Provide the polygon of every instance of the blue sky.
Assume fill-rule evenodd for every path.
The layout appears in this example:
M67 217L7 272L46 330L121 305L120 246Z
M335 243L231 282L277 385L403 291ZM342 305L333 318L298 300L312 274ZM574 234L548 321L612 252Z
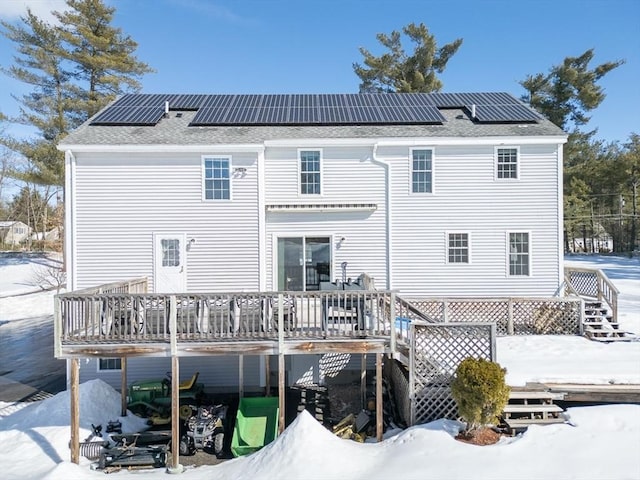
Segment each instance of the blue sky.
M360 81L353 71L352 64L363 60L358 48L363 46L376 54L383 53L375 37L380 32L389 33L411 22L426 24L441 45L462 37L464 42L441 77L445 92L478 91L506 91L518 96L524 92L518 83L529 74L545 72L568 56L576 56L593 47L597 56L592 65L625 58L626 64L611 72L601 82L608 97L592 115L588 129L598 128L597 137L609 141L626 141L631 132L640 133L640 0L323 0L106 0L117 9L114 23L138 42L137 56L158 71L142 78L144 93L356 93ZM46 16L51 9L64 9L63 0L0 0L0 18L13 22L27 3L39 15ZM11 115L19 110L11 95L26 92L23 86L0 74L0 110ZM13 44L0 37L0 65L5 66L12 60Z

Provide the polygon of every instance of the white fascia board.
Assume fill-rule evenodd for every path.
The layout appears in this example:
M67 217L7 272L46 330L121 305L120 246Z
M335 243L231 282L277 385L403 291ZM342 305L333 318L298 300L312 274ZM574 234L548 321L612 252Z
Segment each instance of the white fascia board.
M141 145L130 145L122 144L118 145L84 144L75 145L67 144L60 144L57 148L62 151L70 151L84 153L150 153L167 152L171 153L188 152L249 152L262 152L265 148L263 144L231 144L199 145L179 145L175 144L167 145L163 144Z
M302 148L320 145L325 146L370 146L374 145L383 146L414 146L427 144L431 146L484 145L516 144L520 145L535 144L562 144L567 142L567 136L517 136L483 137L437 137L426 136L422 137L388 138L309 138L268 140L264 142L264 147L291 147Z

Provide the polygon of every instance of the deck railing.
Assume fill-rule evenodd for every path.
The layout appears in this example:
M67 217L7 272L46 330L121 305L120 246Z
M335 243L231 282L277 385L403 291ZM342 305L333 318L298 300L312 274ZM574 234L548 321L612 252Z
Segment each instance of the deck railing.
M318 292L247 292L168 294L140 293L98 293L97 288L89 291L73 292L57 295L55 320L56 338L62 343L127 343L168 342L175 340L179 342L251 340L265 340L319 338L325 339L364 338L368 336L389 335L396 329L387 305L395 303L395 294L390 291L373 291L353 290Z
M603 301L607 304L613 318L613 322L617 322L618 300L619 291L602 270L573 267L565 267L564 271L565 281L565 294L571 294Z
M545 297L459 298L437 298L424 297L420 298L406 298L411 304L433 322L488 323L495 323L498 335L572 334L581 334L581 328L583 313L581 299L568 297Z

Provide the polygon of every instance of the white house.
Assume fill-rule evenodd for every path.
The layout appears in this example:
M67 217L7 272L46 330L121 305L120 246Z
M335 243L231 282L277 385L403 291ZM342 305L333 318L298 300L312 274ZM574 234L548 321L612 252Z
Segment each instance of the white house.
M324 281L346 276L354 278L364 272L373 277L377 288L395 290L406 296L551 296L563 280L562 146L568 137L562 130L507 93L426 94L266 95L125 95L74 131L58 146L66 155L66 240L69 290L145 276L154 292L315 290ZM204 381L222 385L236 383L235 372L227 377L218 370ZM87 368L83 378L95 374L96 367Z
M32 228L20 221L0 221L0 244L16 246L28 239Z

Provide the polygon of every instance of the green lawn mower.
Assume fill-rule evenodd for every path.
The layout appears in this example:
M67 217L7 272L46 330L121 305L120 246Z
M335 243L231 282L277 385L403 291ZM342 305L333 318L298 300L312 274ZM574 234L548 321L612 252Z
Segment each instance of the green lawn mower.
M140 416L149 418L149 423L153 425L169 424L171 415L171 375L168 371L166 377L159 380L149 380L134 382L129 386L127 400L127 408L135 414ZM206 398L203 383L197 383L198 373L197 371L190 379L179 383L180 416L184 421L192 415L192 406L197 406L202 404Z

